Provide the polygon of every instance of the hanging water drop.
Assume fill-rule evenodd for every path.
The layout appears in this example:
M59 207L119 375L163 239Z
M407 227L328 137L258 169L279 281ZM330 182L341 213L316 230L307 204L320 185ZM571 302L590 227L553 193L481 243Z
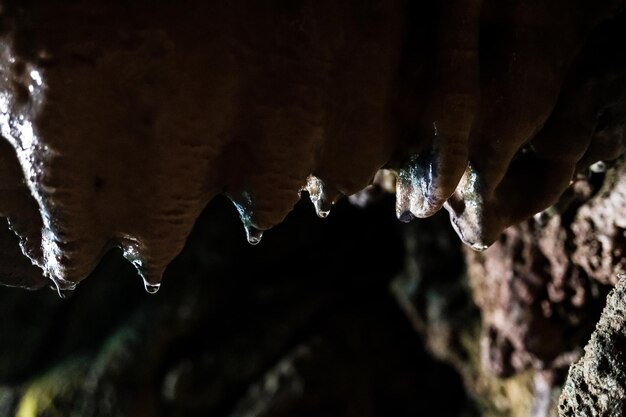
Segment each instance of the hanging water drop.
M481 252L485 251L489 246L479 243L475 243L471 245L471 248L476 251Z
M247 237L248 242L252 245L257 245L261 240L263 235L263 231L258 229L255 227L251 225L245 225L245 229Z
M331 211L332 204L325 199L324 197L320 197L320 198L315 201L314 200L314 205L316 212L317 216L321 218L326 218L330 213L330 209Z
M63 299L69 299L74 294L74 290L73 289L71 290L57 290L57 292L60 298Z
M319 218L326 218L330 213L330 208L326 208L328 209L321 208L316 205L316 212Z
M593 173L604 173L607 169L607 164L603 161L597 161L596 163L592 164L589 168L589 170Z
M55 290L61 299L65 299L70 298L76 288L77 283L70 281L57 277L52 277L51 280L53 285L51 286L53 290Z
M254 217L254 203L251 194L245 191L240 194L239 198L230 197L236 208L245 230L248 242L253 245L257 245L261 240L263 233L263 231L254 226L253 215Z
M554 206L552 206L534 215L533 218L537 224L543 227L547 225L552 218L559 215L558 209Z
M324 182L319 178L313 175L309 175L307 179L307 185L303 189L307 191L316 211L317 216L321 218L326 218L330 213L332 205L332 201L329 197Z
M129 236L125 236L118 245L122 250L123 255L135 268L142 279L145 290L150 294L155 294L159 289L161 284L160 283L163 270L155 269L153 265L149 265L145 257L141 252L140 248L142 247L140 241L136 238Z
M415 217L427 217L433 214L433 208L430 203L432 178L432 164L425 159L416 154L411 156L397 172L396 187L396 214L398 219L403 222L409 222Z
M158 292L160 288L161 284L162 271L156 271L148 272L144 269L140 269L136 266L137 269L143 281L144 288L146 292L150 294L154 294Z
M160 283L152 284L147 281L144 278L144 287L147 293L148 292L150 294L156 294L159 290L161 285Z

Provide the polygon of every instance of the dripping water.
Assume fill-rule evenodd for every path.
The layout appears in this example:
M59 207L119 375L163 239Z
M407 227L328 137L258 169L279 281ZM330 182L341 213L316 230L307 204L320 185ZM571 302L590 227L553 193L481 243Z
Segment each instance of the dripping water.
M248 242L252 245L256 245L260 243L261 240L263 235L263 231L251 225L244 225Z
M160 276L157 280L153 279L155 275L148 275L143 267L143 263L137 262L132 262L142 279L145 291L150 294L156 294L159 290L161 285L160 280Z
M490 246L485 245L481 243L475 243L471 245L471 248L476 251L481 252L485 251Z
M432 175L432 164L425 165L423 161L418 154L414 154L408 160L397 172L396 185L396 215L399 220L406 223L411 221L415 216L419 216L429 208L426 207L427 199L427 194L430 188L431 179L428 175Z
M589 170L593 173L600 174L606 172L607 168L607 164L603 161L597 161L596 163L592 164L589 168Z
M332 202L328 196L325 183L319 178L313 175L309 175L307 179L307 183L303 190L307 191L316 211L317 216L321 218L326 218L330 213Z
M67 299L71 298L74 293L74 290L58 290L57 288L57 293L61 299Z
M320 198L321 199L317 200L314 204L317 216L320 218L326 218L329 216L331 209L331 204L330 204L326 201Z
M238 200L231 197L231 200L235 206L246 233L247 241L252 245L256 245L260 243L263 235L263 231L257 228L254 224L252 220L254 213L252 197L250 193L245 190L241 195L242 199Z
M144 287L146 292L150 294L155 294L159 291L161 284L159 283L153 284L155 283L150 283L144 278L143 277Z
M53 282L51 288L56 291L61 299L66 299L70 297L76 289L77 283L75 282L69 281L62 278L56 277L52 277L50 280Z
M148 278L147 270L144 259L141 256L139 249L139 242L133 238L125 237L124 239L126 242L119 245L122 250L124 258L128 260L135 268L142 279L145 290L150 294L154 294L157 293L160 287L160 277L155 284L153 277Z

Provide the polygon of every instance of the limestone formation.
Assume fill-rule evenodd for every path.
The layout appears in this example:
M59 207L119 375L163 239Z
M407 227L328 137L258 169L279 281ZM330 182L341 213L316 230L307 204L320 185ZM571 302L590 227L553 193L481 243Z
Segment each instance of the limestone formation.
M5 284L36 288L51 280L59 291L70 290L93 271L103 255L116 246L138 270L150 292L158 290L163 271L182 248L199 213L216 194L225 194L233 201L251 243L259 243L264 231L281 222L307 190L320 216L327 216L332 204L369 186L382 167L396 177L396 212L401 221L431 215L445 205L461 240L476 249L486 249L504 229L555 203L577 171L599 160L613 160L623 152L624 55L622 2L618 0L586 1L458 0L428 4L401 1L343 2L301 0L287 3L240 0L226 3L189 0L182 2L121 2L74 0L63 2L6 0L1 3L0 28L0 212L18 238L21 251L43 274L36 280L30 271L1 274Z

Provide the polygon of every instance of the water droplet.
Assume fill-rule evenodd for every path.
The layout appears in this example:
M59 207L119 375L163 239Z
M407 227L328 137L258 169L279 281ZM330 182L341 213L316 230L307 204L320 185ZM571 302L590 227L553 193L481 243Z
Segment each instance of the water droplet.
M52 289L55 290L61 299L65 299L70 298L76 288L77 284L76 282L69 281L59 277L51 278L52 284Z
M63 299L69 299L74 294L74 290L57 290L57 292L60 298Z
M309 197L315 208L317 216L321 218L325 218L329 215L333 203L328 194L325 183L319 178L313 175L309 175L307 179L307 185L303 189L309 193Z
M589 168L591 172L596 173L603 173L606 171L607 167L605 162L601 161L597 161L596 163L592 164Z
M158 272L152 271L149 273L142 269L137 269L143 281L143 284L146 292L150 294L154 294L158 292L160 288L161 284L162 271Z
M162 269L157 268L149 262L149 259L145 257L141 251L142 246L140 242L137 238L129 236L124 236L119 243L118 246L122 249L123 255L135 268L142 279L145 290L150 294L154 294L159 291L161 278L163 273Z
M155 294L159 291L161 284L159 283L154 284L148 283L144 278L144 287L147 293L148 292L150 294Z
M263 232L254 226L254 205L251 194L248 192L242 192L239 198L236 199L231 196L231 200L235 206L245 229L248 242L253 245L258 244L261 240Z
M408 223L414 219L416 217L409 211L405 211L398 216L399 221L400 221L404 223Z
M415 154L411 156L397 172L396 187L396 203L397 216L401 221L406 212L410 211L413 216L422 218L431 216L435 210L433 203L433 191L432 187L433 181L433 164L429 158ZM410 221L412 218L405 217Z
M481 243L475 243L471 245L471 248L476 251L481 252L485 251L490 246L485 245Z
M315 208L317 216L321 218L325 218L329 215L331 210L332 204L329 203L322 198L321 198L315 202L314 203Z
M318 217L322 218L326 218L330 214L330 210L317 210L317 213Z
M535 214L533 217L536 223L540 226L546 226L554 217L559 215L559 210L554 206L552 206L540 212Z
M263 235L263 231L258 229L255 227L251 225L245 225L245 228L248 242L252 245L257 245L261 240Z
M540 226L544 226L548 223L549 217L545 211L543 211L533 215L533 218L536 223Z

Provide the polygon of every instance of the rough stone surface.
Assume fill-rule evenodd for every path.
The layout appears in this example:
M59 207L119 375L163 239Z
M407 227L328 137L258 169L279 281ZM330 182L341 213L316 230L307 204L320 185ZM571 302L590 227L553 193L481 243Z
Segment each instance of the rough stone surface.
M611 284L615 283L615 276L623 271L623 253L626 249L623 224L623 209L626 163L621 159L608 164L601 172L591 170L585 175L579 175L557 205L526 222L508 229L494 245L483 253L465 251L475 300L482 312L484 329L483 358L486 366L501 375L508 375L528 368L541 369L556 369L568 366L587 339L598 317Z
M469 277L474 300L480 309L482 318L481 357L484 368L501 377L515 377L529 371L537 373L543 381L535 379L535 389L543 388L543 393L535 390L534 401L539 403L541 397L548 397L562 384L567 367L582 354L582 349L599 317L607 293L623 271L623 252L626 248L624 239L623 216L625 160L619 159L580 174L555 206L520 225L509 228L492 247L481 253L465 250ZM582 372L579 365L571 370L567 398L582 404L579 395L591 397L598 393L586 388L583 382L571 384ZM600 332L591 341L597 355L609 357L616 365L623 353L620 346L598 344L604 335ZM578 407L573 415L622 415L606 409L589 407L588 411ZM613 294L611 303L617 300ZM589 376L585 367L585 379Z
M619 275L626 273L626 164L621 162L613 169L609 169L602 187L595 198L581 207L571 227L575 236L573 244L575 249L572 255L572 261L581 266L587 274L602 283L614 285L617 281Z
M581 268L572 263L567 253L567 226L561 224L561 216L556 215L543 227L536 225L534 220L507 230L495 245L482 254L467 252L469 274L475 300L481 310L483 329L482 355L484 365L497 375L508 376L526 369L559 369L569 365L586 341L598 317L607 291L602 285L588 277Z
M405 230L406 262L404 271L392 282L392 290L417 332L423 336L425 345L434 357L453 365L462 377L468 397L467 409L483 417L545 417L553 415L559 391L559 385L552 370L544 371L532 369L526 369L511 373L504 378L481 360L481 349L485 348L485 340L481 336L481 312L475 304L464 266L463 255L460 245L446 225L446 218L435 216L427 222L413 224L411 228Z
M561 417L578 417L621 416L626 414L626 279L621 278L607 299L607 304L593 333L589 342L585 347L585 355L571 367L567 380L560 398L559 411Z

